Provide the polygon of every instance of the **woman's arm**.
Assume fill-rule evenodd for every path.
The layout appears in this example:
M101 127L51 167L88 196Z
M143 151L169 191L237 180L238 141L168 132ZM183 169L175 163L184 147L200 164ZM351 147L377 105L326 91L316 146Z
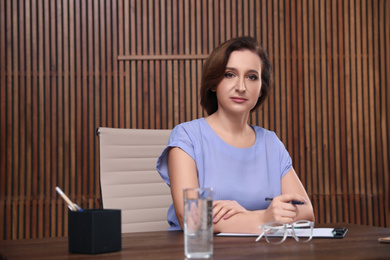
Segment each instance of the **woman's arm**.
M270 205L267 210L247 211L234 203L224 203L219 200L218 204L223 205L218 208L217 212L234 212L225 219L223 214L218 216L214 207L214 216L219 220L214 223L214 232L230 232L255 233L259 233L259 225L274 221L280 221L286 223L292 222L301 219L314 220L314 215L310 201L299 179L295 172L292 168L282 179L282 195L275 198ZM168 160L169 174L172 196L176 215L182 228L184 228L183 222L184 218L183 201L183 188L197 188L199 186L195 161L185 152L179 148L175 147L170 149ZM292 200L303 200L307 203L304 205L293 205L288 202ZM233 206L236 210L230 210Z
M305 205L302 205L296 206L298 210L298 213L294 221L300 220L304 220L315 221L315 218L312 205L310 200L304 187L293 168L292 167L282 179L281 182L281 190L282 194L296 194L303 197L305 201Z
M286 223L291 223L298 220L307 220L314 221L314 215L312 206L307 194L294 169L293 168L281 179L281 189L282 195L275 197L272 202L266 210L248 211L240 210L240 207L230 202L225 204L224 208L220 207L218 209L219 212L239 212L237 213L226 217L224 214L220 214L214 217L214 232L227 232L250 233L259 233L259 225L275 221ZM294 205L288 202L293 201L291 200L304 201L306 205ZM218 201L218 205L222 205L224 204Z
M170 148L168 156L168 164L170 184L171 191L175 212L178 220L183 230L185 225L183 224L184 218L184 208L183 188L198 188L199 186L195 161L186 152L181 149L177 147L172 147L174 148Z

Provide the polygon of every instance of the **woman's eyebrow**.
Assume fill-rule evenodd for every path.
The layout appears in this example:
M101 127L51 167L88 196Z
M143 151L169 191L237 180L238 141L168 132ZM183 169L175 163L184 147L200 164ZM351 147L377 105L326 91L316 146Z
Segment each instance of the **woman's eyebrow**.
M226 67L226 70L230 70L237 71L237 69L233 67Z
M251 73L255 73L259 75L261 74L257 71L258 70L253 69L251 69L247 71ZM237 71L237 69L233 67L226 67L226 70Z
M260 74L257 70L253 69L248 71L248 72L257 73L255 74Z

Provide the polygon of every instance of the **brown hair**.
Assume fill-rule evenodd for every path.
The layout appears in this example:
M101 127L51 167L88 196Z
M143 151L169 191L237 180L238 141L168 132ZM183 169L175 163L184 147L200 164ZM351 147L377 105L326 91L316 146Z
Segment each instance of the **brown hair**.
M205 110L210 115L217 111L218 107L218 103L215 91L213 91L222 80L224 76L228 60L232 51L243 50L249 50L254 52L260 57L261 63L261 80L262 84L261 91L261 95L258 99L257 103L251 111L253 111L261 105L265 101L269 94L272 85L272 81L271 77L272 69L270 61L265 50L259 45L255 39L249 36L245 36L243 37L233 38L219 45L209 56L205 63L203 68L200 93L201 99L200 103Z

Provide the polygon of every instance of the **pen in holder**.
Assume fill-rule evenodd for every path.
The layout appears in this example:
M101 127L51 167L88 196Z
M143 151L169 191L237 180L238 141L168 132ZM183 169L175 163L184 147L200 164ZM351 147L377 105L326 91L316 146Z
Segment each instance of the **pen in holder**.
M66 194L58 187L56 187L56 190L58 194L62 197L67 204L69 209L72 211L83 211L83 209L76 204L72 202Z
M121 250L121 210L111 209L86 209L82 211L75 211L69 210L68 228L69 252L76 253L94 254L112 252Z

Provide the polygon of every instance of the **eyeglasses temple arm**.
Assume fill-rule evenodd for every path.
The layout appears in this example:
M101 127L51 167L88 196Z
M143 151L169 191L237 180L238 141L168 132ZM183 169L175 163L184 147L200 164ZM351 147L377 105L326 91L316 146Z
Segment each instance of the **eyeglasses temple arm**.
M257 242L263 237L264 233L264 232L260 234L255 241L256 242Z

